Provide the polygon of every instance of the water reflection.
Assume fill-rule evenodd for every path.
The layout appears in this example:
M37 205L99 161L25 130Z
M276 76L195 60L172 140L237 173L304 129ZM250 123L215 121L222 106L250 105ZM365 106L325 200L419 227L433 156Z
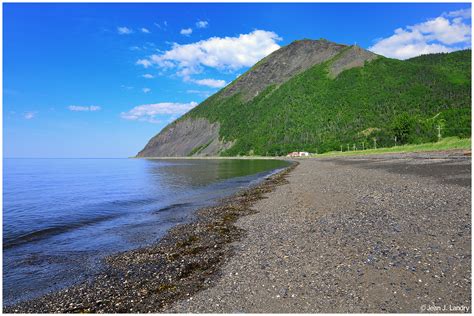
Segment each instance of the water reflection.
M204 159L200 160L196 159L191 160L147 160L147 171L152 175L153 179L158 181L160 185L164 183L169 186L176 187L191 186L195 187L204 186L215 182L237 177L241 177L249 175L256 174L273 169L284 168L289 162L277 160L223 159Z

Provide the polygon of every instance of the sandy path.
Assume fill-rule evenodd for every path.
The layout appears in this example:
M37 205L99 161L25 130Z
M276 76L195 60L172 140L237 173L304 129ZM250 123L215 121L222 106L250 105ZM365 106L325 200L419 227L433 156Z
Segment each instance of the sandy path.
M441 155L435 159L422 159L416 155L404 156L392 155L367 158L344 158L325 160L304 160L288 177L289 183L268 194L268 199L260 200L254 206L258 213L238 219L237 226L247 231L247 236L235 245L237 254L223 266L223 276L216 285L172 306L170 312L411 312L438 311L443 308L471 307L471 159L464 157L445 157Z

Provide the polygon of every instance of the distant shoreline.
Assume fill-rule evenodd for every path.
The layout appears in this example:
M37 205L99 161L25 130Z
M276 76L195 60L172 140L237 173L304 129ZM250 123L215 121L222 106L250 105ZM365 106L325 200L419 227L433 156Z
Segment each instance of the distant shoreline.
M471 138L460 139L455 137L449 137L435 143L412 144L390 147L386 147L375 149L368 148L364 150L342 151L337 151L327 152L320 154L313 154L308 157L269 156L234 156L230 157L216 156L194 156L190 157L186 156L180 157L128 157L134 159L166 160L197 159L250 159L265 159L269 160L274 159L281 160L304 159L325 158L338 157L342 156L346 157L355 156L371 156L376 155L399 154L401 153L408 154L424 153L428 154L432 153L436 154L441 152L450 153L471 152Z
M158 160L258 160L287 160L291 157L281 156L237 156L233 157L211 156L197 156L195 157L129 157L132 159Z

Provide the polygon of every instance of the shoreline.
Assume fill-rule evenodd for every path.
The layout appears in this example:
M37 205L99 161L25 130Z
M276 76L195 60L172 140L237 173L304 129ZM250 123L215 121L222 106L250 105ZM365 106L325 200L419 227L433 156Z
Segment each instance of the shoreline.
M193 156L189 157L185 156L181 157L182 156L174 156L170 157L129 157L129 159L134 159L157 160L284 160L286 161L292 159L292 157L280 156L228 156L230 157L224 156Z
M286 159L290 165L260 181L259 183L220 200L215 206L195 210L195 220L189 223L178 225L169 230L163 238L153 245L108 256L104 260L106 267L90 280L78 284L34 299L3 307L4 313L64 313L81 312L96 313L100 312L115 313L160 312L176 301L187 298L199 291L212 286L219 277L220 268L233 254L232 243L241 239L246 234L234 225L237 219L253 213L252 204L263 198L263 194L270 192L276 187L284 183L287 176L299 163Z

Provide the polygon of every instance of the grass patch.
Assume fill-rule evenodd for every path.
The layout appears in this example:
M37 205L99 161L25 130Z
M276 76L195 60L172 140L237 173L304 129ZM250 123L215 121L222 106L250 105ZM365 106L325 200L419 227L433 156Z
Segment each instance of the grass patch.
M192 156L196 154L198 154L212 143L212 140L210 141L206 144L199 146L198 146L194 148L193 149L188 155L188 156Z
M396 146L387 148L369 149L365 150L345 151L344 152L336 151L329 152L317 155L314 157L348 156L357 155L379 154L384 153L400 153L413 152L434 151L447 150L460 149L464 149L471 150L471 138L447 137L438 142L431 143L415 144L409 144L400 146Z

